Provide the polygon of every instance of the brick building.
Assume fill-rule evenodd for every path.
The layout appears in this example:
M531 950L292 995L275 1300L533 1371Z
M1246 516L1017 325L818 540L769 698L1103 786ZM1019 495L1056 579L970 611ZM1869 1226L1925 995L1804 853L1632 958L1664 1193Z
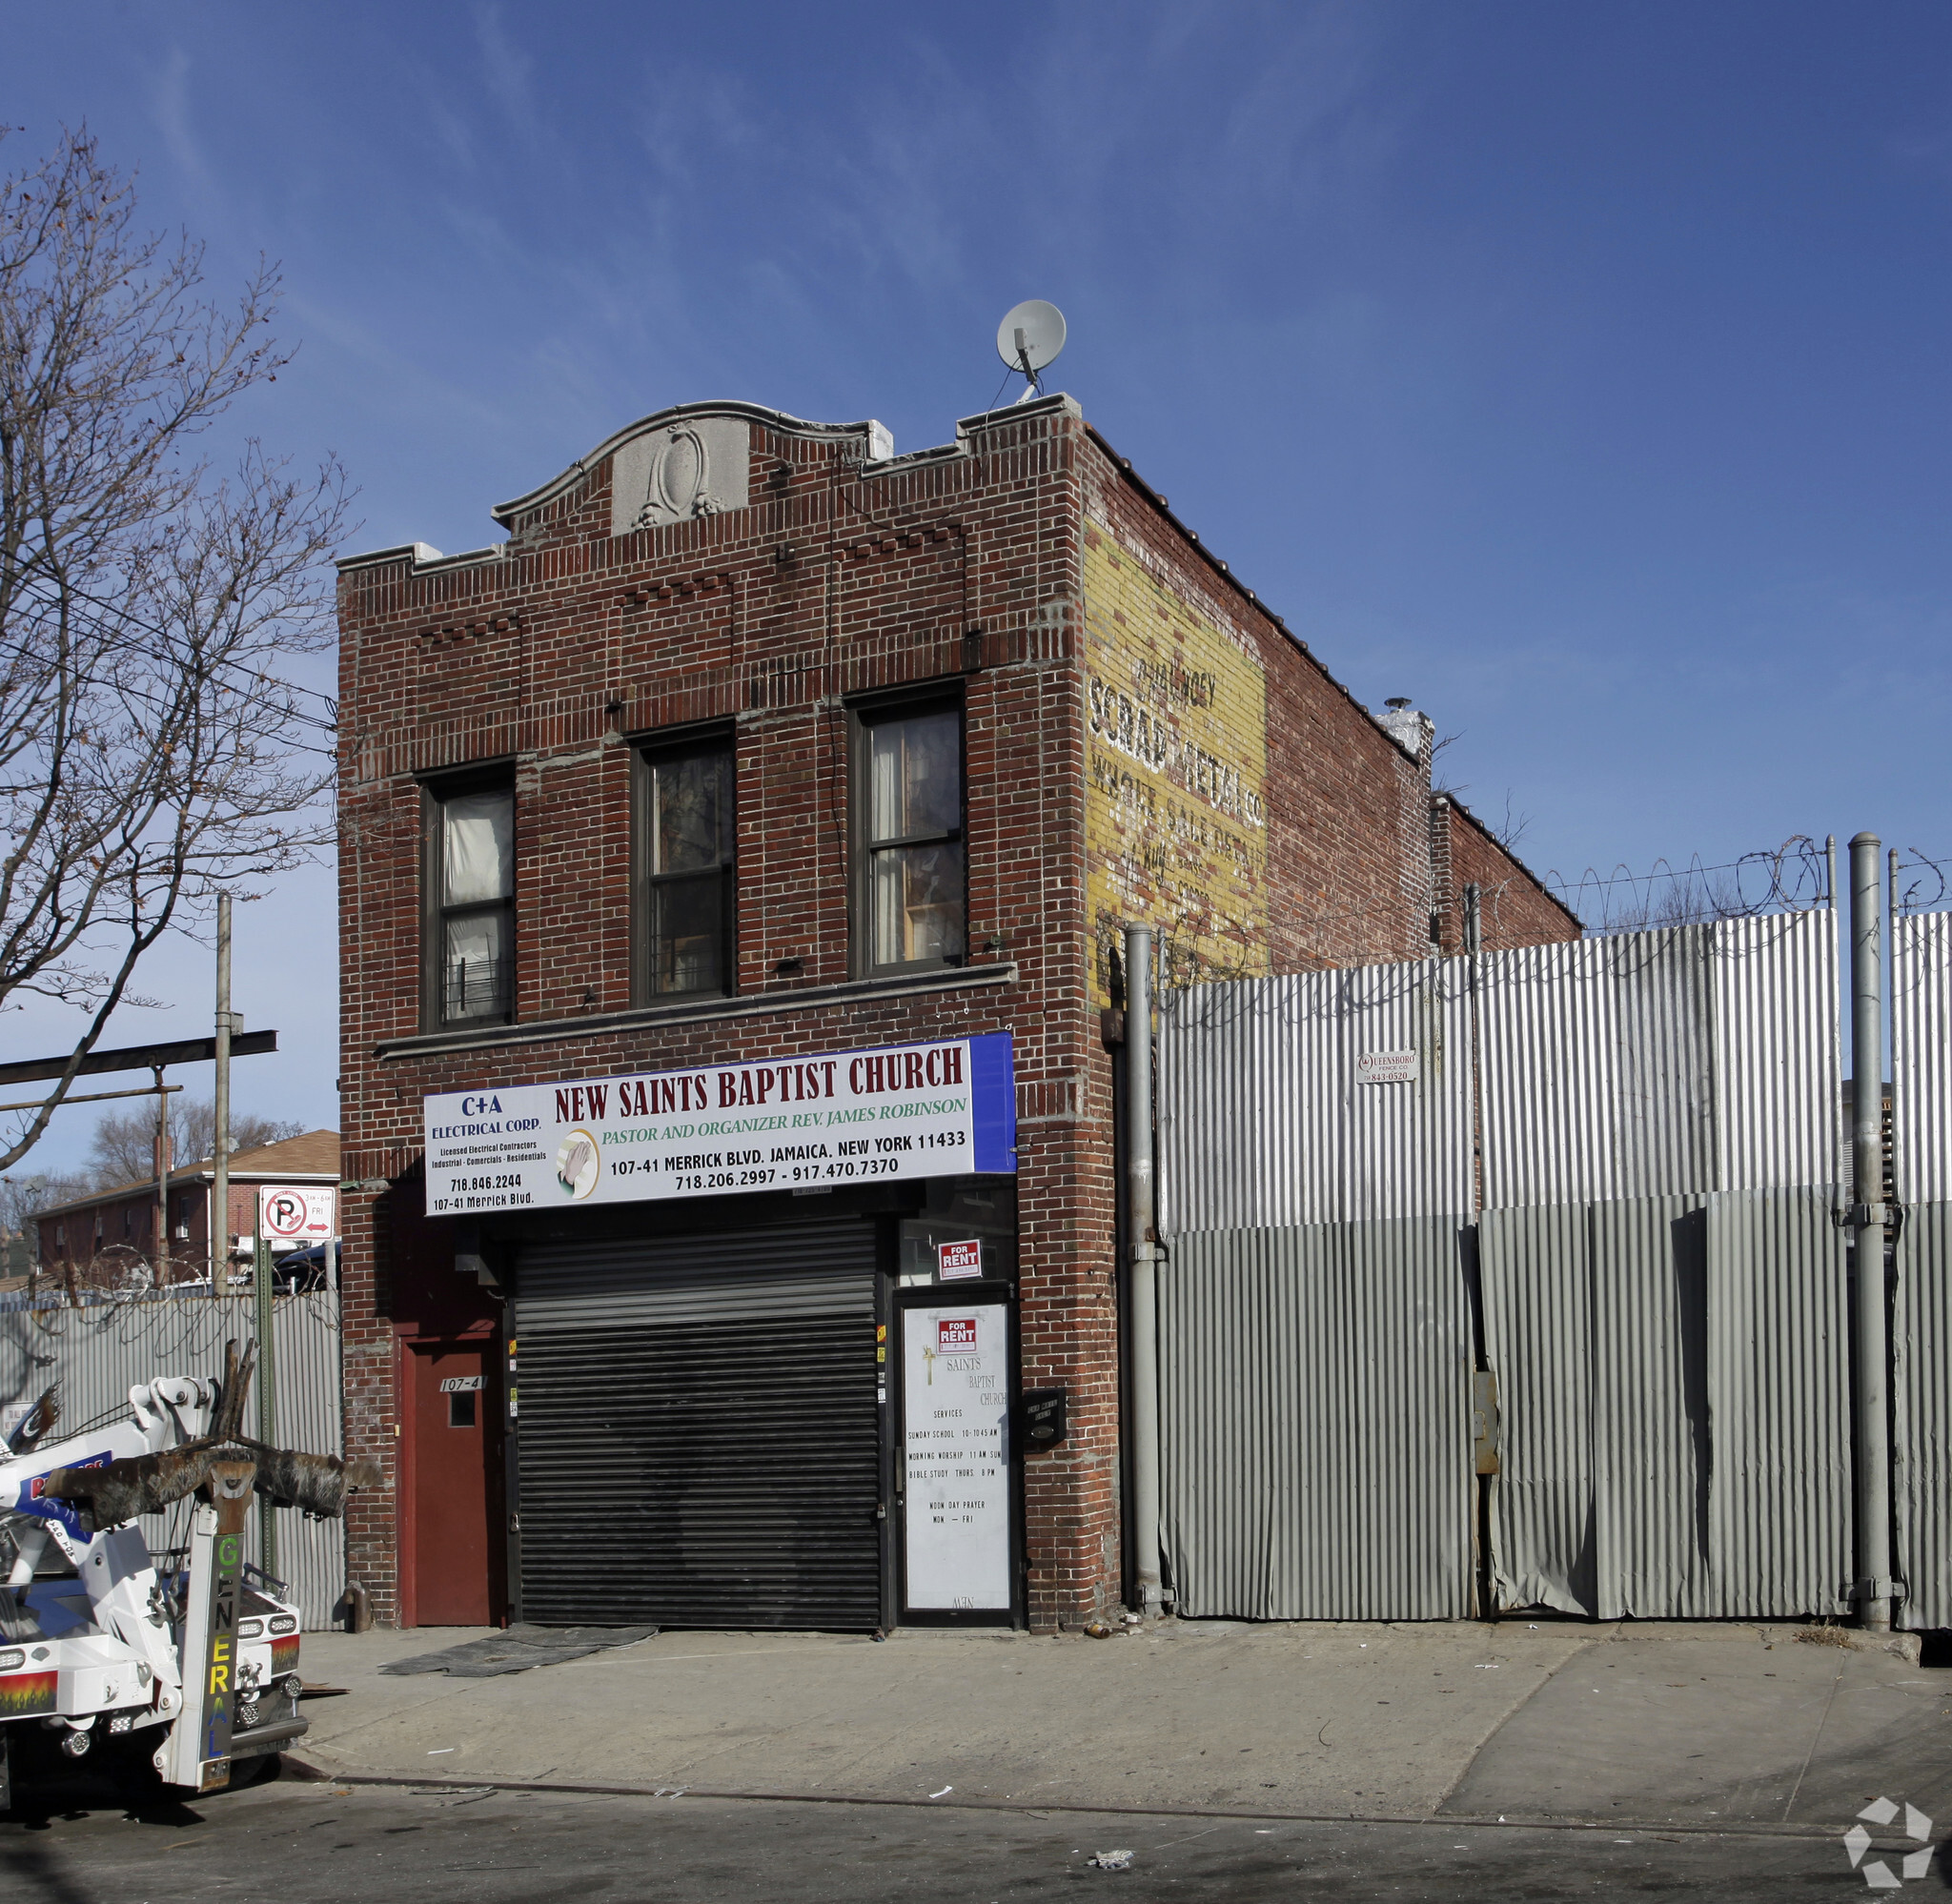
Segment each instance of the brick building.
M167 1193L167 1256L160 1278L152 1274L157 1190L154 1180L112 1187L36 1212L40 1275L93 1286L121 1287L208 1279L211 1266L211 1224L214 1184L214 1159L207 1159L170 1170ZM253 1258L263 1191L290 1190L314 1201L336 1199L339 1181L339 1134L322 1129L232 1154L229 1185L228 1252L234 1274L247 1271ZM303 1246L311 1238L295 1224L287 1234L272 1234L274 1253Z
M343 1049L348 1452L377 1455L390 1480L353 1506L351 1567L383 1619L423 1625L501 1617L861 1628L954 1618L1073 1625L1111 1611L1125 1591L1120 1467L1119 931L1129 921L1158 927L1164 982L1393 960L1454 943L1463 882L1482 887L1488 945L1576 937L1577 922L1454 802L1432 798L1429 721L1403 702L1372 717L1060 395L965 420L951 445L898 457L879 425L818 425L742 403L685 405L634 424L497 516L508 539L452 558L414 544L340 564ZM1063 1441L1026 1452L1010 1407L1021 1390L1066 1397Z

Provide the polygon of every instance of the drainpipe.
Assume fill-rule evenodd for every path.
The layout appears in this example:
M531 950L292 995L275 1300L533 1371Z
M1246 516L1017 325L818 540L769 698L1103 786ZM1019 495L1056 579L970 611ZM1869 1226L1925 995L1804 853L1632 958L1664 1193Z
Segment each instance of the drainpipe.
M1125 933L1128 1175L1127 1190L1128 1232L1131 1240L1129 1296L1132 1459L1134 1569L1142 1615L1155 1617L1163 1606L1159 1530L1159 1469L1155 1207L1152 1059L1152 935L1149 927L1132 924Z
M1881 892L1879 839L1866 831L1851 841L1851 981L1853 1045L1853 1220L1856 1269L1855 1316L1858 1578L1851 1589L1865 1631L1889 1631L1895 1583L1890 1577L1890 1453L1888 1421L1888 1354L1884 1257L1887 1214L1883 1195L1883 1100Z

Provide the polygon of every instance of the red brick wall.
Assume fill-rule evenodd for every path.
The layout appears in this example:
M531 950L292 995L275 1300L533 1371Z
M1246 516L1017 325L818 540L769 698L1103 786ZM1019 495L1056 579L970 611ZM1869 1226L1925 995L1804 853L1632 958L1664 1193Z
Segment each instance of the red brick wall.
M1490 950L1576 940L1583 930L1577 918L1452 797L1439 795L1432 803L1433 855L1437 863L1437 883L1432 906L1439 923L1440 949L1450 955L1463 950L1464 887L1473 881L1479 886L1483 947Z

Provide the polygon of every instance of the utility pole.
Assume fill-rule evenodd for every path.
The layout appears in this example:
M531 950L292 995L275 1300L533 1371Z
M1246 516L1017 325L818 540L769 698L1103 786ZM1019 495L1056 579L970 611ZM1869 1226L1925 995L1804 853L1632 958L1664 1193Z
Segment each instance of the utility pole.
M1888 1632L1896 1586L1891 1576L1887 1315L1884 1255L1887 1211L1883 1199L1882 945L1881 841L1866 831L1850 841L1851 920L1853 1224L1855 1234L1855 1320L1858 1579L1853 1590L1863 1629Z
M230 1249L229 1172L231 1041L234 1028L231 1008L231 898L222 892L217 899L216 953L216 988L214 1032L214 1127L213 1185L209 1216L210 1269L212 1295L221 1295L228 1286Z
M153 1215L153 1246L152 1255L152 1286L160 1288L167 1279L169 1239L168 1221L168 1187L173 1163L168 1100L162 1065L152 1067L156 1099L156 1123L154 1140L155 1204Z

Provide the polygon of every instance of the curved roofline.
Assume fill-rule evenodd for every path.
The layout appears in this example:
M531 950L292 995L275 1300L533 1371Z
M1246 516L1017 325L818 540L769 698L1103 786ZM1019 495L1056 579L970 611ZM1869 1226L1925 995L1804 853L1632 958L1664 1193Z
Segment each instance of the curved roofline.
M795 434L824 437L868 436L877 426L872 418L849 424L822 423L797 417L786 413L738 399L681 403L649 415L617 431L556 476L521 496L494 506L490 514L505 528L512 528L514 519L548 504L627 441L671 419L705 415L735 415Z

